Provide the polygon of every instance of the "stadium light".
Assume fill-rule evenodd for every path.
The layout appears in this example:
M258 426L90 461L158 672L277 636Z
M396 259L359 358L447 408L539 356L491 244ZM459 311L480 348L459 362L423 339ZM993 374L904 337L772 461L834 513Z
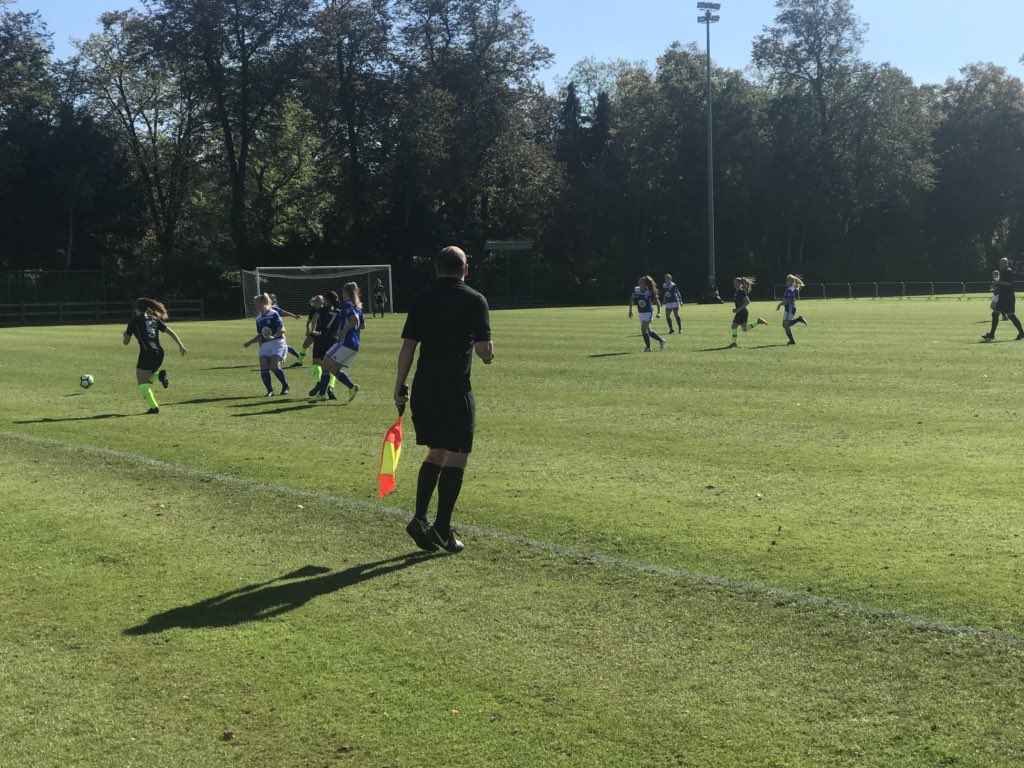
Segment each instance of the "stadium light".
M716 286L715 243L713 161L711 65L710 50L710 32L711 24L718 22L721 17L711 12L720 10L722 4L710 2L697 2L697 8L705 13L697 18L699 23L706 25L707 37L706 51L707 139L708 224L708 285L701 303L723 303Z

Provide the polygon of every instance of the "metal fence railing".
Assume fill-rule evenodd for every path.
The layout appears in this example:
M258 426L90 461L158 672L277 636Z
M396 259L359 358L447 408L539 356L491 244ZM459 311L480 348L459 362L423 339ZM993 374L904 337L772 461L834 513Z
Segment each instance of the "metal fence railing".
M94 302L0 303L0 325L52 325L109 322L130 319L134 302L118 301L92 301ZM203 299L182 299L172 301L169 308L171 320L206 319Z
M816 283L808 283L800 291L800 299L891 299L906 300L916 298L923 298L927 300L952 299L960 301L989 295L991 282L951 282L924 281L894 282L882 282ZM786 289L786 285L774 285L773 290L773 299L780 300Z

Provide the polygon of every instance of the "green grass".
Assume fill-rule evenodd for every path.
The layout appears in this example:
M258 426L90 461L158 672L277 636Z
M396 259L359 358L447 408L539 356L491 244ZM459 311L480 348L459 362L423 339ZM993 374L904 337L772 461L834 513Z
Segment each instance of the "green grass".
M190 357L167 360L173 389L157 390L163 413L147 418L134 386L134 350L120 347L120 326L0 330L0 441L4 459L0 612L0 765L499 766L1009 766L1024 760L1020 670L1024 661L1017 425L1024 344L976 344L988 312L983 302L835 302L802 304L812 326L797 329L799 346L787 348L775 314L728 352L728 308L685 307L686 332L661 353L641 355L637 326L619 308L493 313L496 365L473 369L479 416L478 441L456 515L469 548L457 558L411 558L401 519L372 507L379 442L394 413L390 400L401 319L371 321L353 376L363 388L353 404L307 407L302 398L266 402L248 350L249 322L179 324ZM411 430L390 507L411 508L419 459ZM94 446L170 462L170 467L75 447ZM309 389L308 369L288 370L296 394ZM93 390L77 390L79 372L96 376ZM562 547L542 549L505 533ZM729 580L718 587L695 573Z

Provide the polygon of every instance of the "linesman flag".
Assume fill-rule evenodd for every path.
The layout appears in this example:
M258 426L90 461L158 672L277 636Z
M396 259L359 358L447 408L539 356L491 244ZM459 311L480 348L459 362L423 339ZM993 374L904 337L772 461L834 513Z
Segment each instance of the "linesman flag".
M404 405L399 408L399 414L397 422L388 429L383 443L379 471L377 477L379 484L379 494L378 498L382 498L396 489L395 473L397 468L401 452L402 438L402 419L405 409ZM403 387L403 394L407 392L407 387Z

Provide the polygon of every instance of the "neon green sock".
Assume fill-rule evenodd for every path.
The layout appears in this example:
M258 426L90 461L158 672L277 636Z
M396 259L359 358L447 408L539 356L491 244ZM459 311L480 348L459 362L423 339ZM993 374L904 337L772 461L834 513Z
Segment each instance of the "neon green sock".
M333 389L336 385L338 380L336 378L332 373L329 378L329 388Z
M747 330L750 330L755 328L758 324L756 321L752 321L747 324Z
M300 362L304 362L304 360L307 354L308 348L303 347L298 350L299 354L298 358Z
M151 408L155 409L159 407L151 386L149 383L144 383L139 385L140 392L143 398Z
M733 327L731 332L732 338L733 343L737 343L738 335L738 327Z
M318 384L322 375L322 366L315 364L311 368L314 384Z

